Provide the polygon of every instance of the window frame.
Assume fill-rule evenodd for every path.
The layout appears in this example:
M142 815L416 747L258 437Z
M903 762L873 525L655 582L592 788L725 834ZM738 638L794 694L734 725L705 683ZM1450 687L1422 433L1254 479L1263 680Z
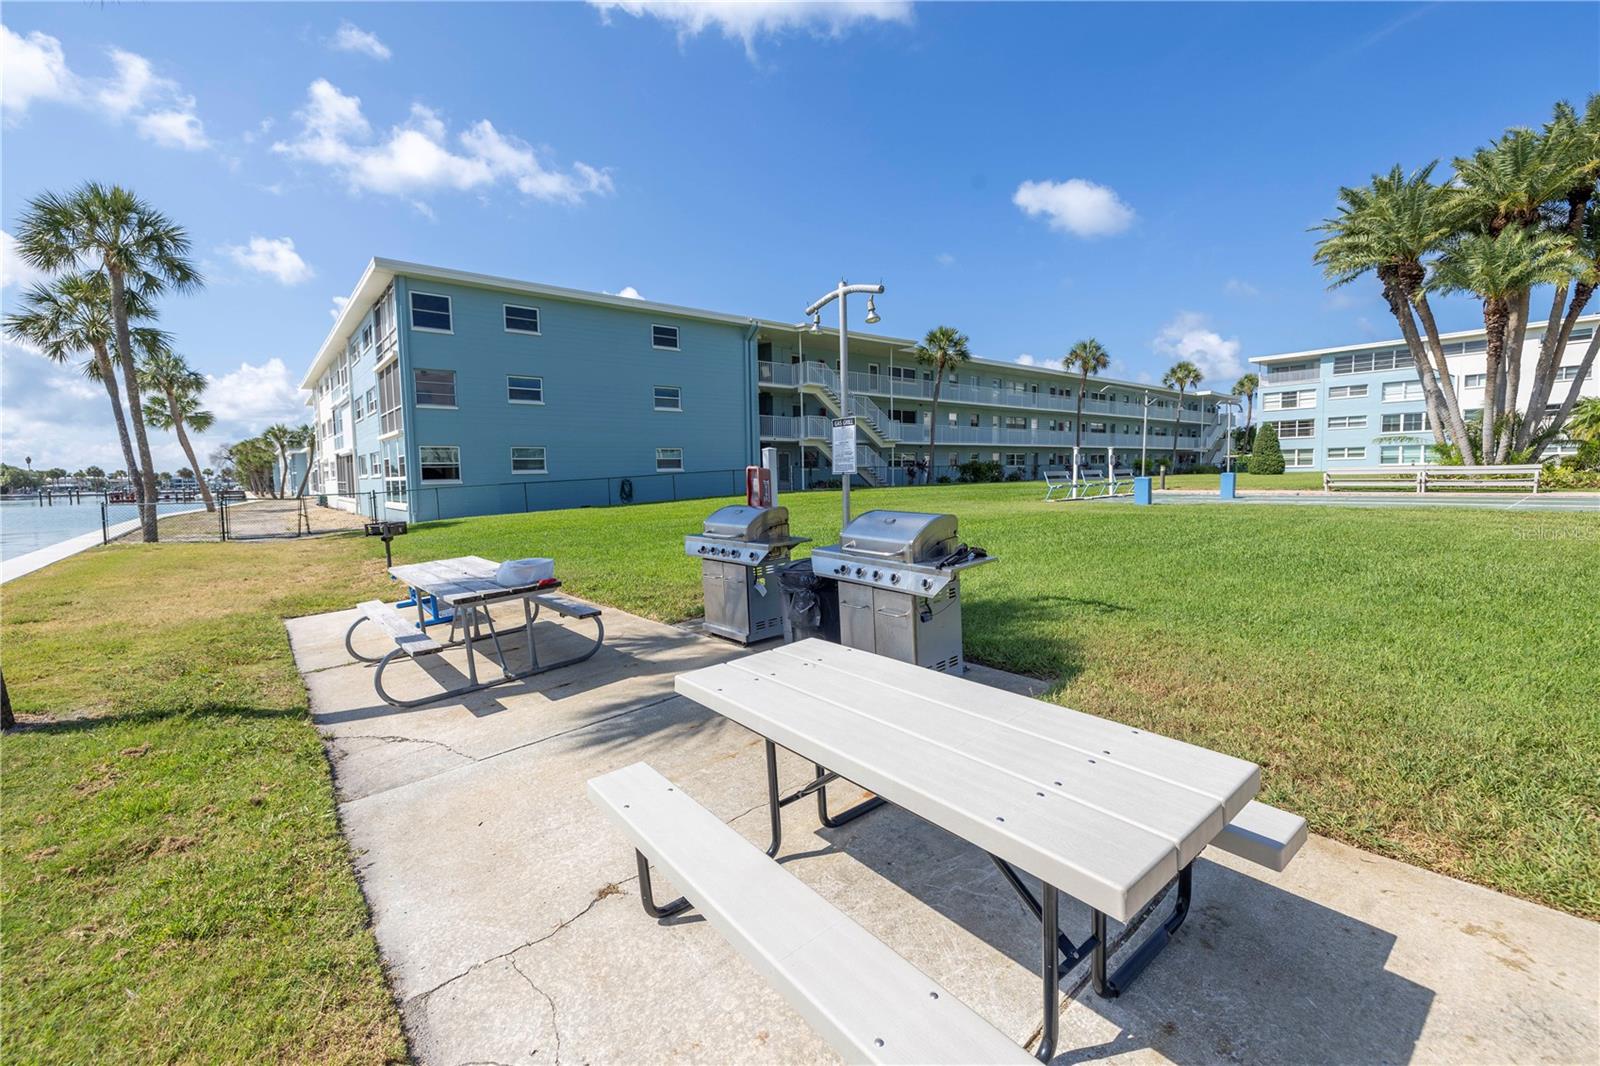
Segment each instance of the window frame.
M542 312L539 306L502 304L502 323L504 332L519 335L542 336ZM535 328L531 330L511 327L509 323L509 311L514 310L533 312Z
M508 374L506 378L507 382L507 400L508 404L535 406L545 406L543 379L541 375ZM511 383L515 380L534 381L538 383L537 388L540 397L536 400L515 398L512 394L518 388ZM524 391L528 391L524 386Z
M1326 449L1326 460L1332 462L1365 461L1366 446L1338 446Z
M459 410L459 394L457 388L457 371L450 369L437 369L422 367L412 367L414 406L419 409ZM419 396L417 375L423 373L450 374L451 396L455 402L447 404L423 402Z
M430 484L436 485L447 484L463 484L462 474L461 449L459 445L418 445L418 452L417 469L419 485ZM423 452L430 449L447 449L455 451L455 460L454 465L456 472L456 478L430 478L425 475L429 466L452 465L436 463L430 464L423 459Z
M414 331L448 335L453 335L454 316L453 311L453 299L449 294L427 292L419 290L409 290L408 295L408 325ZM444 299L447 304L447 309L444 313L450 319L450 327L442 329L437 327L417 325L415 319L417 309L415 305L415 298L420 295ZM441 312L424 310L424 314L438 314Z
M545 476L549 475L548 447L541 445L511 445L509 449L510 467L511 473L516 476ZM519 470L516 465L518 460L516 453L520 450L538 450L540 460L543 469L535 470Z
M683 447L672 447L657 447L655 451L656 473L665 473L672 474L686 472L685 453ZM676 452L678 466L674 468L664 468L662 464L664 458L663 453Z
M677 326L668 324L651 322L651 345L654 350L681 352L681 329ZM656 330L672 330L674 343L670 346L657 343Z
M675 385L653 385L653 411L668 413L684 413L682 387ZM676 393L677 407L662 407L660 390L669 389Z

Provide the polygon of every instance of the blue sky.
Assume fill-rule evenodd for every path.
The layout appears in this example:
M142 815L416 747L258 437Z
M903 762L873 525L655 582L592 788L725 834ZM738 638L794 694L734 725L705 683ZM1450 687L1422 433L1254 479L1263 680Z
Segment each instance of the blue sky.
M1519 55L1498 78L1470 73L1514 25L1526 40L1597 40L1600 5L1308 5L786 4L740 8L650 4L7 4L5 13L0 223L9 235L29 196L94 177L128 185L187 226L210 283L201 294L167 300L162 321L194 364L214 377L215 444L280 419L304 420L294 388L343 297L373 254L775 318L791 318L838 277L886 283L881 331L913 337L942 322L969 332L977 355L1053 362L1077 339L1095 335L1112 354L1111 376L1139 381L1188 354L1226 388L1249 355L1393 335L1393 324L1371 284L1329 294L1310 260L1313 226L1331 210L1336 189L1382 169L1465 153L1513 125L1542 123L1557 98L1579 100L1598 86L1591 55ZM0 457L63 466L120 466L99 390L8 345L0 404ZM1445 329L1478 325L1474 305L1453 301L1441 313ZM7 239L3 301L9 309L23 281ZM176 447L163 440L161 466L180 466Z

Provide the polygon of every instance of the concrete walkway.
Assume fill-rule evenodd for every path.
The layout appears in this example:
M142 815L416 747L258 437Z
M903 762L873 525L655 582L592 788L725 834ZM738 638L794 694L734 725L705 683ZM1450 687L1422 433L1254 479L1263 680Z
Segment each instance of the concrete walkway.
M334 768L341 817L416 1056L429 1063L833 1062L832 1053L693 911L661 925L640 910L632 853L584 796L586 779L642 758L752 840L765 844L767 815L760 741L671 691L675 674L742 654L733 644L607 610L607 646L590 662L453 702L404 713L375 700L368 667L349 662L341 641L354 611L296 619L287 625ZM1198 861L1193 912L1171 947L1124 998L1103 1002L1072 979L1062 1009L1061 1064L1104 1058L1191 1063L1600 1062L1600 926L1314 837L1287 873L1275 876L1219 853ZM786 809L784 866L1015 1039L1027 1043L1038 1033L1037 927L982 853L892 807L835 831L819 829L810 804ZM420 693L431 680L400 665L390 672L401 695ZM574 636L541 621L540 654L555 655ZM1083 936L1088 914L1069 902L1062 929ZM1027 690L1027 680L977 669L977 679ZM809 768L790 758L784 787L804 782ZM837 785L835 804L850 803L854 789ZM663 877L657 899L674 893Z

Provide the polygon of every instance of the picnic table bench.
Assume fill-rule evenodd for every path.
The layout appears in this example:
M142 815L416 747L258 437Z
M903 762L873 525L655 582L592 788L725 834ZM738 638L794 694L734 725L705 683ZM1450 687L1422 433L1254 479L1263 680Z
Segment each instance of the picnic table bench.
M373 678L376 694L393 706L408 708L462 695L585 661L596 653L605 640L601 608L558 593L561 582L551 579L517 585L503 585L495 578L500 564L475 555L388 568L391 578L408 586L409 597L393 606L377 599L359 604L360 615L346 631L345 647L354 659L377 665ZM416 661L456 646L466 647L467 684L425 697L405 701L387 693L382 684L385 669L400 655ZM543 608L567 618L593 621L597 631L592 644L580 653L552 663L540 663L533 626ZM526 669L512 670L489 607L512 600L522 602L529 663ZM381 656L365 655L354 646L355 630L369 621L392 639L396 647ZM494 647L501 676L489 681L479 681L475 646L486 638ZM442 642L429 635L428 628L446 624L450 626L448 638ZM407 608L416 610L415 621L401 612Z
M888 801L983 849L1040 925L1044 1020L1037 1056L1046 1062L1055 1051L1060 978L1087 959L1095 992L1110 998L1124 991L1169 942L1188 912L1194 860L1213 846L1281 871L1306 839L1305 820L1254 801L1261 770L1253 763L1094 716L822 641L809 640L678 676L676 690L764 737L771 837L767 856L776 856L782 842L781 808L815 795L822 824L836 827ZM850 921L819 901L796 904L795 922L781 920L791 877L774 863L756 873L760 852L737 835L713 833L703 811L642 763L591 781L590 792L635 845L645 910L658 918L695 905L849 1061L998 1061L964 1014L883 1007L944 993L916 968L881 957L887 947L864 948ZM1108 973L1106 919L1139 923L1175 882L1174 909L1114 972ZM817 777L789 796L779 795L776 750L780 745L813 764ZM1089 935L1076 943L1059 928L1059 895L1064 891L1092 909ZM825 788L843 778L876 795L839 815L829 816ZM685 898L662 907L653 900L647 858L667 870ZM872 971L872 987L857 987L850 974L858 952ZM949 1026L950 1046L928 1038L932 1026ZM759 913L749 895L779 902ZM1037 897L1019 874L1036 877L1043 889Z

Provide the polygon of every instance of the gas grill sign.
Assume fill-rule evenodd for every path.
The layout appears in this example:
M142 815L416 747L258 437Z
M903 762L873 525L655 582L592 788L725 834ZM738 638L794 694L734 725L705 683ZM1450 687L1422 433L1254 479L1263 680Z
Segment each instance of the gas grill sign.
M832 419L832 473L842 475L855 474L857 470L856 451L856 417Z

